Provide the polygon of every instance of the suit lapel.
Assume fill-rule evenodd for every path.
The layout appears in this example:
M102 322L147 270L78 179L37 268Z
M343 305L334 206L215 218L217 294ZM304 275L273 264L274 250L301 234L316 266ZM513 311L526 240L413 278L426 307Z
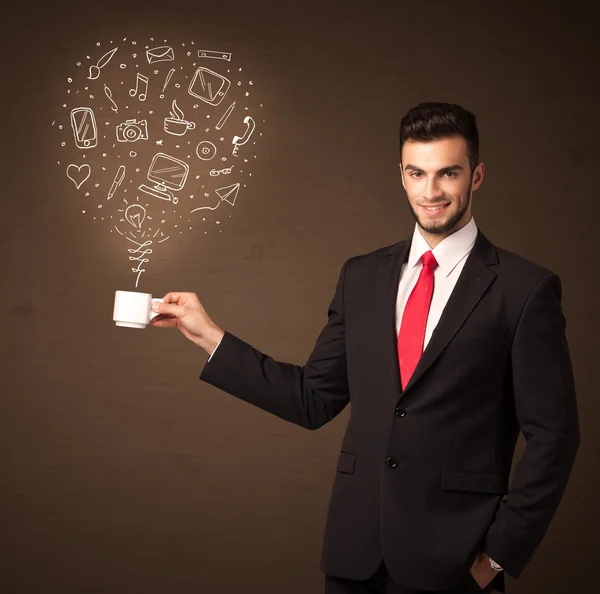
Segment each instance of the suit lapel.
M395 333L395 318L396 302L402 266L408 259L412 237L391 246L383 255L378 273L377 292L377 323L380 329L382 357L391 381L393 393L396 397L405 395L434 362L466 320L497 275L487 267L498 262L496 250L493 244L478 230L476 240L434 331L404 392L401 388L397 350L397 337Z

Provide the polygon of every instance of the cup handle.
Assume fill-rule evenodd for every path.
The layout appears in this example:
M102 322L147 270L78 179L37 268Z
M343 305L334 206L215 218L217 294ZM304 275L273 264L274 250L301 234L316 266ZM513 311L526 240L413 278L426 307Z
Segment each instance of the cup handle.
M188 124L187 128L190 130L194 130L196 126L195 122L189 121L188 120Z
M151 310L150 313L150 320L159 315L161 315L157 312L155 312ZM160 298L152 298L152 304L156 303L157 302L163 302L164 304L164 300Z

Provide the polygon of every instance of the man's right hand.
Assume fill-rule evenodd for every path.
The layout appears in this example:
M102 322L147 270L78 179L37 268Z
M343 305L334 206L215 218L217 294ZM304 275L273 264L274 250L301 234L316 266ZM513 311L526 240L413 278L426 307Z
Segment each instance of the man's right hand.
M224 335L224 331L212 321L201 304L196 294L187 292L169 292L163 297L164 303L156 302L151 309L160 314L151 320L151 325L162 328L176 327L190 340L205 350L210 356Z

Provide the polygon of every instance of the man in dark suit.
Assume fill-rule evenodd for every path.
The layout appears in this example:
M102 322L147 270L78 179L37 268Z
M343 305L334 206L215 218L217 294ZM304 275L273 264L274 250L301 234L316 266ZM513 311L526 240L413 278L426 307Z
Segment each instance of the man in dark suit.
M561 302L561 279L552 271L492 244L475 225L471 212L471 194L482 182L485 166L479 161L476 116L457 105L425 102L410 110L402 120L400 132L400 169L410 211L417 222L411 239L348 259L342 268L325 325L305 366L276 361L212 322L194 293L168 293L156 307L155 327L176 327L211 355L199 378L243 400L307 429L318 429L352 403L349 422L342 443L326 522L321 569L326 573L325 593L376 592L411 594L440 591L456 593L504 591L504 572L517 579L538 547L562 498L579 444L578 410ZM527 444L508 487L509 476L518 433L522 431Z

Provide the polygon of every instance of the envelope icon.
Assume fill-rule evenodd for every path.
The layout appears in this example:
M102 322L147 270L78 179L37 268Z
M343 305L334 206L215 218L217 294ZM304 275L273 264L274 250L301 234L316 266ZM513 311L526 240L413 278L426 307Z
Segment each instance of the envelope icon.
M148 49L146 52L148 62L151 64L164 61L174 61L174 49L170 46L161 46L156 48Z

